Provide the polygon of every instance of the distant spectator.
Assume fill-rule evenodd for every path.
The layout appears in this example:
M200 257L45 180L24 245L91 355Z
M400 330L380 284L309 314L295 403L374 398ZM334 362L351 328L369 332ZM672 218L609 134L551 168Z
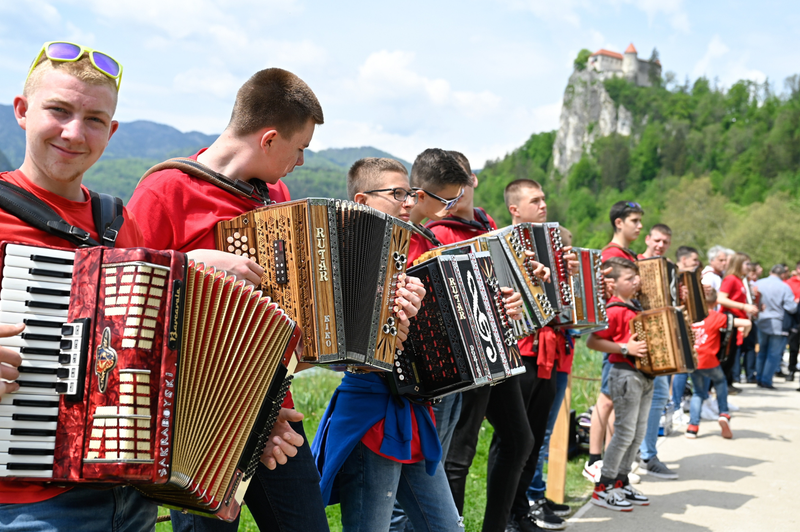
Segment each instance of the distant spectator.
M733 255L733 251L718 245L709 249L708 254L708 259L709 263L702 272L703 283L710 286L718 292L722 281L722 277L726 270L729 256Z
M772 382L775 372L779 369L782 356L787 343L788 327L783 326L786 313L793 313L797 310L797 306L792 289L781 280L781 275L786 274L786 267L779 264L772 267L769 276L758 281L757 285L761 294L761 302L762 308L757 321L758 329L759 353L756 363L757 383L761 388L774 389Z
M750 257L746 254L736 252L728 261L726 273L718 291L718 302L723 308L724 312L731 314L738 318L748 319L758 314L758 307L752 303L752 295L749 289L749 285L745 285L750 268ZM738 382L738 358L745 352L744 337L737 343L740 347L735 357L731 357L730 362L723 368L728 378L729 394L738 394L740 390L733 385L734 376Z
M645 236L646 249L644 253L639 255L638 258L650 258L660 256L666 256L671 244L671 239L672 231L667 225L658 223L652 227L648 235Z
M676 256L677 265L680 271L693 271L700 266L699 252L695 248L687 246L681 246L677 249Z

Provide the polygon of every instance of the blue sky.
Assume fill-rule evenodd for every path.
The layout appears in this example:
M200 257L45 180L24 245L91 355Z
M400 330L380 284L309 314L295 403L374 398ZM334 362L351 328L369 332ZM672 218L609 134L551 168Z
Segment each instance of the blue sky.
M237 88L256 70L277 65L295 72L313 88L323 105L327 122L317 130L311 149L372 145L411 161L422 150L431 146L464 151L475 168L519 146L533 133L557 128L562 96L576 53L582 48L622 51L632 41L642 57L658 47L664 71L674 71L679 80L705 75L726 87L739 79L770 80L780 93L785 77L800 71L796 50L800 49L800 5L796 1L570 0L349 1L269 0L2 0L0 6L0 103L10 103L21 87L31 61L44 41L65 38L100 49L119 59L125 68L117 116L120 121L147 119L173 125L179 129L217 133L225 127Z

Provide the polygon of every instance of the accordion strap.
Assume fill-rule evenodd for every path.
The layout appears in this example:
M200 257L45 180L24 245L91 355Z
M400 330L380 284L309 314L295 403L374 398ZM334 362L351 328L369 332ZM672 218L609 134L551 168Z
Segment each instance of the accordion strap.
M482 208L476 207L474 210L474 215L476 219L468 220L453 216L449 216L437 221L430 222L425 226L429 229L438 226L443 226L457 228L463 228L463 226L467 226L471 228L488 232L493 230L487 214Z
M232 179L220 173L193 159L187 158L173 158L156 165L147 170L137 185L142 183L147 177L156 172L169 169L176 169L196 178L210 183L236 196L246 198L268 206L271 202L267 186L264 182L254 179L248 182L237 179Z
M101 237L102 243L92 239L88 231L70 224L61 217L48 205L33 194L13 184L0 180L0 208L8 212L33 227L63 239L79 247L100 246L114 247L117 235L124 221L122 214L122 200L109 195L90 191L91 203L96 230Z
M415 223L411 223L412 230L424 238L430 241L434 246L439 247L443 244L438 240L433 232L428 228L424 226Z

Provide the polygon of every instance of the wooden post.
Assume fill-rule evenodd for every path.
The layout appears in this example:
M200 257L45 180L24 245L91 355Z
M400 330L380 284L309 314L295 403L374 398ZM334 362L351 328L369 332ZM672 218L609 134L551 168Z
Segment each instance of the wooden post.
M565 395L558 417L550 437L547 480L546 485L546 497L559 504L564 504L568 456L570 427L571 377L570 375Z

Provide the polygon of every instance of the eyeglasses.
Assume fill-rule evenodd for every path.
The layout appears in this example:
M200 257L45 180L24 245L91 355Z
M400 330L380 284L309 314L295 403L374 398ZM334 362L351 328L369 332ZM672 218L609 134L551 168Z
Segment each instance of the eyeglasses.
M416 191L411 191L401 188L387 188L383 189L378 189L366 191L365 190L364 194L369 194L381 192L387 192L391 191L395 200L401 203L406 203L407 198L411 197L414 204L418 203L418 197Z
M62 41L53 41L45 43L33 63L26 78L26 82L35 68L39 63L43 55L52 61L67 62L74 62L82 58L85 53L89 55L90 61L95 68L112 79L116 80L118 91L121 84L122 67L120 63L106 54L84 46L73 43Z
M465 189L462 185L460 192L455 198L449 199L445 199L422 188L413 187L413 190L418 191L422 191L433 198L439 201L445 205L444 210L451 210L456 204L463 195Z
M626 202L626 205L631 208L640 209L641 209L641 205L639 203L633 202Z

